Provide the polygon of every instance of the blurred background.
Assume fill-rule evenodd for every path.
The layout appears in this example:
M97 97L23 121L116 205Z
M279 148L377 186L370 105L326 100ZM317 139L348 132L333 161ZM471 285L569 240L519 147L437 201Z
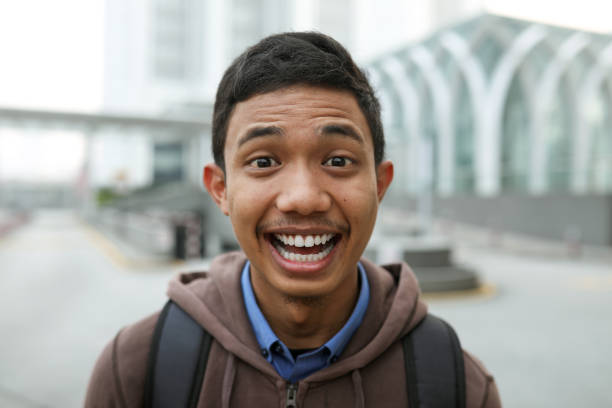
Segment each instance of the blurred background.
M0 192L0 407L74 407L82 405L88 379L98 354L120 328L162 307L167 282L176 272L204 268L213 256L238 247L228 222L208 199L201 182L202 165L213 160L210 150L211 113L216 86L225 68L243 49L270 33L292 30L316 30L331 35L345 45L368 74L381 100L389 156L397 170L366 255L381 262L404 258L415 268L431 310L456 327L465 348L480 357L496 378L505 407L611 406L612 267L612 3L606 0L559 1L531 0L132 0L23 0L0 3Z

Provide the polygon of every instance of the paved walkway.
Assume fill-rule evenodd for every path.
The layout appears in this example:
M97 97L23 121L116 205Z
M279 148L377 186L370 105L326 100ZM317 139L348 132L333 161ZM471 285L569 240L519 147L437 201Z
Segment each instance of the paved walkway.
M612 333L612 258L607 250L586 250L583 258L569 258L564 247L535 242L525 243L488 238L454 228L453 233L458 249L455 259L477 267L490 289L469 295L427 296L431 311L443 317L456 327L465 348L480 357L496 377L505 407L612 407L612 395L608 387L612 373L612 353L608 350ZM46 212L34 216L30 223L0 240L0 298L3 302L0 325L0 407L80 407L82 403L87 382L97 355L119 328L158 309L164 303L166 283L175 272L200 266L147 260L145 253L135 258L133 250L126 251L67 212Z
M121 248L83 223L69 212L45 212L34 216L31 222L0 240L0 297L2 304L0 321L0 407L54 407L61 408L81 406L91 370L99 352L122 326L141 318L163 306L167 281L184 265L173 263L154 264L141 257L130 259L122 255Z
M535 256L518 255L504 251L478 248L461 248L457 254L458 260L474 265L490 285L494 285L495 293L472 297L431 298L430 311L442 316L453 324L459 333L464 348L475 353L496 377L505 406L516 407L612 407L612 394L609 387L612 376L612 354L609 347L612 334L612 265L584 260L553 259Z

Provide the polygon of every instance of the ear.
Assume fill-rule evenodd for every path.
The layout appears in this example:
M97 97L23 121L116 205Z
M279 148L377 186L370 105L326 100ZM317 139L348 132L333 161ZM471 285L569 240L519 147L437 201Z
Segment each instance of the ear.
M224 172L219 166L211 162L204 167L203 180L205 186L209 194L225 215L229 215L228 203L227 202L227 192Z
M392 181L394 173L393 163L388 160L380 163L377 167L376 175L377 181L377 194L379 203L383 199L384 195Z

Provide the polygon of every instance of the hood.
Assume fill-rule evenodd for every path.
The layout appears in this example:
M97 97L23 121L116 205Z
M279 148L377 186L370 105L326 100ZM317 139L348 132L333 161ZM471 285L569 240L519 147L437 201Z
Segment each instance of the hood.
M273 377L279 377L272 365L259 354L259 346L252 330L243 302L240 280L240 274L247 259L242 252L233 252L216 258L212 261L209 272L196 272L180 274L169 283L168 296L199 323L227 350L240 359L261 371ZM406 263L387 265L380 267L365 259L362 259L370 287L370 302L362 323L336 363L307 377L303 382L326 380L340 376L363 367L375 359L401 337L413 328L427 314L427 307L420 299L420 292L416 278Z

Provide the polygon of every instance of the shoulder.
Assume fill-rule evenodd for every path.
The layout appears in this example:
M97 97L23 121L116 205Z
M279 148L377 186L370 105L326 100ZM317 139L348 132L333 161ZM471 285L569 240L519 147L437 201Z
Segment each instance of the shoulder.
M106 346L100 355L97 361L90 379L86 398L85 407L123 407L140 406L142 401L149 352L151 345L152 337L159 314L158 312L122 329Z
M466 405L468 408L473 407L494 408L501 407L501 403L499 393L493 376L489 373L481 362L476 357L464 350L463 352L464 360L464 366L466 381Z

